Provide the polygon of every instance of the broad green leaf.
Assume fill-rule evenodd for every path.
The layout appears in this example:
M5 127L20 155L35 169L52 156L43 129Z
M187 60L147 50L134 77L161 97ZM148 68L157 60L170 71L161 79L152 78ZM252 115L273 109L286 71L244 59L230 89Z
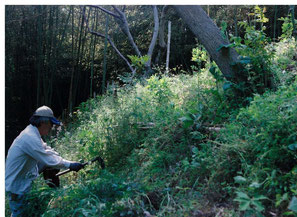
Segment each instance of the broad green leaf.
M198 154L199 152L198 148L197 147L193 147L195 148L192 148L192 152L195 154Z
M247 181L246 178L245 178L241 176L236 176L235 178L234 176L235 183L243 184L244 183Z
M187 115L181 118L180 119L180 120L185 121L193 121L193 119L191 115L192 114L187 114Z
M216 70L216 67L212 66L209 70L212 74L214 74Z
M251 63L251 59L249 58L242 58L239 62L243 64L246 64Z
M193 125L194 121L192 120L180 119L183 123L183 127L187 129L188 128Z
M192 162L191 165L195 168L200 167L202 165L200 163L196 162Z
M293 216L294 214L291 210L290 212L286 212L281 215L285 216Z
M265 207L261 204L261 202L253 200L251 203L254 205L257 211L262 212L264 209L265 211Z
M194 124L194 120L195 116L194 118L193 114L187 114L183 117L179 118L179 120L183 122L183 127L187 129L188 128Z
M234 201L240 202L240 203L248 201L250 201L250 199L242 198L235 198Z
M241 211L244 211L250 208L250 201L248 201L240 203L239 208Z
M242 198L250 200L250 198L246 193L242 192L235 192L237 193L237 197L240 198Z
M255 200L259 200L268 199L266 196L262 195L257 195L259 196L255 196L254 199Z
M297 150L297 143L293 143L295 144L290 144L288 147L290 150L295 151Z
M280 205L283 201L287 201L288 199L288 193L283 194L282 196L279 194L276 195L276 207L280 206Z
M184 167L185 166L189 166L190 164L188 160L188 158L185 159L181 161Z
M225 82L223 86L223 90L227 90L227 89L231 88L232 84L233 83L227 82Z
M297 213L297 198L294 196L291 201L289 205L288 209L293 211L293 212Z
M234 44L232 43L230 44L221 44L216 50L216 51L220 51L222 49L227 49L231 47L234 47Z
M262 185L257 182L253 182L253 183L249 185L249 187L258 188Z

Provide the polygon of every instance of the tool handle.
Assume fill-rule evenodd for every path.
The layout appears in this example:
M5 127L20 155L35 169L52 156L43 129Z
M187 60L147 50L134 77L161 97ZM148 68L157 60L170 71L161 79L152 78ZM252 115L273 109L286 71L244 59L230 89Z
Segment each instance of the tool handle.
M73 170L68 169L66 170L65 170L56 174L57 177L68 173L72 171ZM85 162L87 163L83 163L83 166L85 166L91 163L89 162Z
M101 157L97 157L85 163L83 163L83 166L89 165L90 164L98 160L99 160L100 163L103 170L105 167L104 162L102 158ZM58 177L62 175L66 174L72 171L73 170L68 169L66 170L65 170L56 174L56 177Z
M69 173L69 172L72 170L68 169L66 170L65 170L56 174L57 178L58 177L65 174Z

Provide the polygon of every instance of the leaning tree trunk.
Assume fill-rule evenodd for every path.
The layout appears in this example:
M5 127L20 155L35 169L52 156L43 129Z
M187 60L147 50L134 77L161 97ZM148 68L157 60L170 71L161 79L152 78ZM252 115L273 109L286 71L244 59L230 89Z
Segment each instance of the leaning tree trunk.
M196 5L173 5L174 8L178 14L188 26L191 30L196 36L201 44L205 47L209 54L216 63L225 77L229 80L233 80L235 77L235 69L231 65L232 62L238 62L238 54L233 48L228 48L228 52L225 52L226 49L220 49L218 52L217 49L222 45L227 45L229 42L224 39L221 34L220 29L216 25L209 17L200 6Z

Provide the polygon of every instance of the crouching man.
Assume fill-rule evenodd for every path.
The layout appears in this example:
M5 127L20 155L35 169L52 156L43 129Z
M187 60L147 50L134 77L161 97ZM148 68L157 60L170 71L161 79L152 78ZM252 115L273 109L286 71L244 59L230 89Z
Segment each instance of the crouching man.
M19 135L13 142L9 149L6 161L5 176L5 189L8 195L11 212L13 217L18 216L24 216L24 209L27 203L26 198L26 194L30 191L33 180L37 178L39 169L37 165L42 165L47 167L61 169L66 169L68 168L76 172L83 168L83 164L76 162L68 161L59 156L59 154L52 149L42 140L41 136L48 135L54 124L55 125L60 125L60 122L55 118L52 110L46 106L42 106L36 110L30 119L30 123Z

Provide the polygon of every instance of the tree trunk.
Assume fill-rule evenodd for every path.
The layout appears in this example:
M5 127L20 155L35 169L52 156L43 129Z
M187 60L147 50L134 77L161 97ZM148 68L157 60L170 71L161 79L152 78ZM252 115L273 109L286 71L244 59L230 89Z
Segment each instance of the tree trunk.
M53 8L51 7L46 7L50 9L49 10L48 29L45 34L46 38L46 44L45 46L46 50L45 55L46 53L46 59L45 72L43 76L43 88L44 104L50 106L49 102L50 92L50 85L52 69L51 64L50 64L52 60L52 55L53 35Z
M235 32L235 36L238 37L238 32L237 17L237 7L239 6L235 5L234 8L234 22Z
M147 55L149 59L148 60L145 65L146 65L146 76L152 74L151 64L151 60L154 48L156 43L159 30L159 22L158 11L156 6L151 6L153 7L154 25L154 29L152 38Z
M106 16L105 33L104 50L104 54L103 69L102 86L102 94L106 93L105 92L106 75L106 67L107 63L106 65L107 59L107 41L108 35L109 21L109 17L107 14Z
M278 10L277 5L275 5L274 8L274 19L273 34L273 41L276 41L276 33L277 19L277 11L278 13L277 8Z
M82 77L81 79L82 73L82 64L84 57L86 50L85 52L86 39L87 31L87 27L85 27L85 23L87 23L89 19L91 11L91 8L89 8L87 19L86 21L83 15L82 19L80 35L80 44L77 56L77 71L75 79L74 94L75 98L74 99L74 103L78 102L81 97L83 93L83 91L77 91L79 90L83 90L83 87L81 87L83 82L80 82L84 79ZM82 14L85 14L86 10L86 6L84 6L83 9Z
M160 22L159 35L159 45L161 48L165 48L166 46L165 39L164 41L165 36L164 38L165 26L165 13L168 7L166 4L165 6L163 6L160 18Z
M235 69L230 64L238 61L238 54L235 49L229 48L227 53L227 49L220 49L218 52L217 49L222 45L227 45L229 42L222 37L220 30L207 15L201 7L197 5L185 5L187 6L179 5L173 5L174 8L178 14L184 21L196 36L201 44L205 47L209 54L216 63L225 77L229 80L233 80L235 76Z
M73 105L72 101L72 97L73 93L72 95L73 86L74 74L75 67L74 50L74 8L75 7L71 6L71 10L70 8L72 15L72 43L71 41L72 45L72 65L71 78L69 90L68 106L68 110L70 114L72 111L72 105Z
M90 50L92 50L92 56L91 69L90 86L90 98L92 97L93 89L93 83L94 67L94 63L96 48L96 36L92 35L92 39L93 43L92 46L94 47ZM95 27L95 31L97 31L98 19L98 12L95 8L94 15L95 17L93 22L94 22Z
M65 37L65 34L67 30L67 28L69 21L71 13L71 9L70 8L65 24L65 26L64 26L62 34L61 35L60 33L61 37L59 41L58 50L60 50Z
M40 105L40 92L41 86L40 88L41 80L41 66L43 61L42 60L42 23L42 18L41 13L42 15L42 10L41 6L37 6L37 11L38 16L37 21L37 58L37 88L36 103L36 107L39 107Z
M169 62L170 52L170 48L171 32L171 21L169 21L168 24L168 36L167 49L166 64L166 73L168 76L169 70Z
M81 16L80 30L78 33L78 46L77 50L75 63L76 69L74 72L72 88L72 105L75 106L77 95L78 86L80 77L79 79L79 77L81 72L80 59L81 55L83 48L82 50L83 39L83 35L84 23L85 19L84 16ZM84 5L83 9L81 9L82 14L86 13L85 12L86 7Z
M57 71L57 38L56 36L58 35L59 19L59 6L53 6L55 10L53 10L57 13L55 13L56 17L56 22L54 26L53 25L54 30L53 30L54 32L52 40L53 47L52 50L53 56L51 66L51 71L50 86L49 101L48 105L51 106L52 102L53 90L53 84L55 79L55 75Z
M293 5L290 6L291 12L291 16L293 29L292 36L295 37L296 41L297 39L297 33L295 25L295 18L294 13L295 15L294 10L295 6Z
M162 9L160 19L160 24L158 38L158 44L156 58L155 56L154 64L159 64L160 58L162 53L165 52L166 48L165 37L165 23L166 19L165 18L165 14L168 8L168 5L164 5Z

